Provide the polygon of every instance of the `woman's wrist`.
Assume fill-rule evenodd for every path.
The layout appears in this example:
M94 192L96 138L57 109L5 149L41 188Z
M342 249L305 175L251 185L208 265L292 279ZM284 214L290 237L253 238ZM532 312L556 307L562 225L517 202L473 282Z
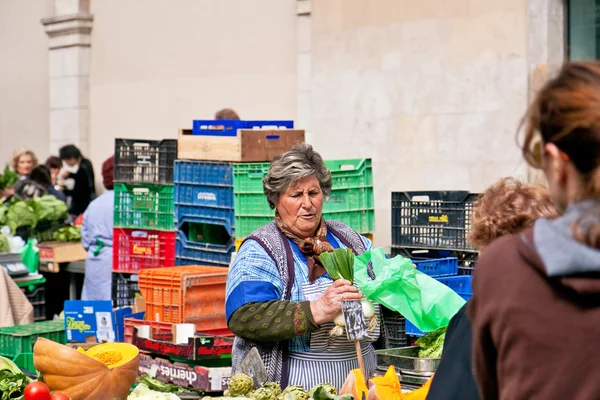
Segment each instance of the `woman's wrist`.
M313 321L314 320L315 324L319 325L325 322L327 322L325 313L323 307L322 303L318 300L314 301L310 301L310 309L312 316Z

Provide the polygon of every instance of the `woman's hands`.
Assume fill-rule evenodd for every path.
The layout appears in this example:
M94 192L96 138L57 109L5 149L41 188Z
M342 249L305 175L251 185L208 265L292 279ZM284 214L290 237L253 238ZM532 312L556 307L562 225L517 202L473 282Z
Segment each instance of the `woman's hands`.
M317 300L310 303L310 306L313 317L316 324L320 324L331 321L341 312L341 301L360 300L364 297L363 296L356 287L352 286L351 282L343 279L338 279L330 287L326 289L321 297Z

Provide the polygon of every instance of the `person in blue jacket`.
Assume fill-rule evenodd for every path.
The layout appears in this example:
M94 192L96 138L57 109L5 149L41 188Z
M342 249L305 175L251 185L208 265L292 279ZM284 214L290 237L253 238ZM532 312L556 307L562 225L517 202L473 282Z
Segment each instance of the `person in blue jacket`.
M82 244L87 252L84 283L81 298L83 300L111 300L112 268L112 253L114 202L113 180L114 164L114 156L110 156L102 165L103 186L107 189L104 193L91 202L84 213L82 228Z

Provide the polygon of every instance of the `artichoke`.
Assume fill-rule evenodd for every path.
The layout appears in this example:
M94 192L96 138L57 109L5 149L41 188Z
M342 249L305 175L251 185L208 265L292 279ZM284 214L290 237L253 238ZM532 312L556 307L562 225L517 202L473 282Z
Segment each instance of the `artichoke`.
M277 395L274 394L272 390L264 386L252 392L247 395L250 399L261 400L277 400Z
M226 391L225 396L229 396L233 397L238 396L244 396L250 392L254 389L254 384L253 380L250 376L243 374L239 373L231 376L228 384L228 388Z
M315 398L315 394L319 389L319 392L333 395L337 395L337 388L330 383L322 383L317 385L316 385L310 390L309 395L311 398Z
M311 399L309 394L305 389L300 386L288 386L282 393L282 398L287 400L291 398L295 400L307 400Z
M279 396L282 392L282 390L278 383L272 382L267 382L263 384L262 387L267 389L271 391L275 396Z

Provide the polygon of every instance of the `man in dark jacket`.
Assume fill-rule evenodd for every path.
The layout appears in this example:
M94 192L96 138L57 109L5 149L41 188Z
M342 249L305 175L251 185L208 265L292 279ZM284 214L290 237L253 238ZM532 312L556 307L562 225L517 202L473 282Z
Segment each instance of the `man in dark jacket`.
M83 157L79 149L73 145L69 145L62 147L59 151L59 155L63 163L63 170L58 177L63 181L65 195L70 197L69 214L76 217L84 213L90 202L96 197L94 172L91 162Z
M538 185L525 184L510 178L504 178L486 190L477 200L474 205L469 242L480 251L498 238L514 234L532 226L537 219L543 217L552 219L558 217L558 212L552 202L547 189ZM426 400L446 400L450 399L475 400L480 398L472 367L472 327L466 311L468 307L468 302L457 313L450 322L447 329L441 361L433 380Z

